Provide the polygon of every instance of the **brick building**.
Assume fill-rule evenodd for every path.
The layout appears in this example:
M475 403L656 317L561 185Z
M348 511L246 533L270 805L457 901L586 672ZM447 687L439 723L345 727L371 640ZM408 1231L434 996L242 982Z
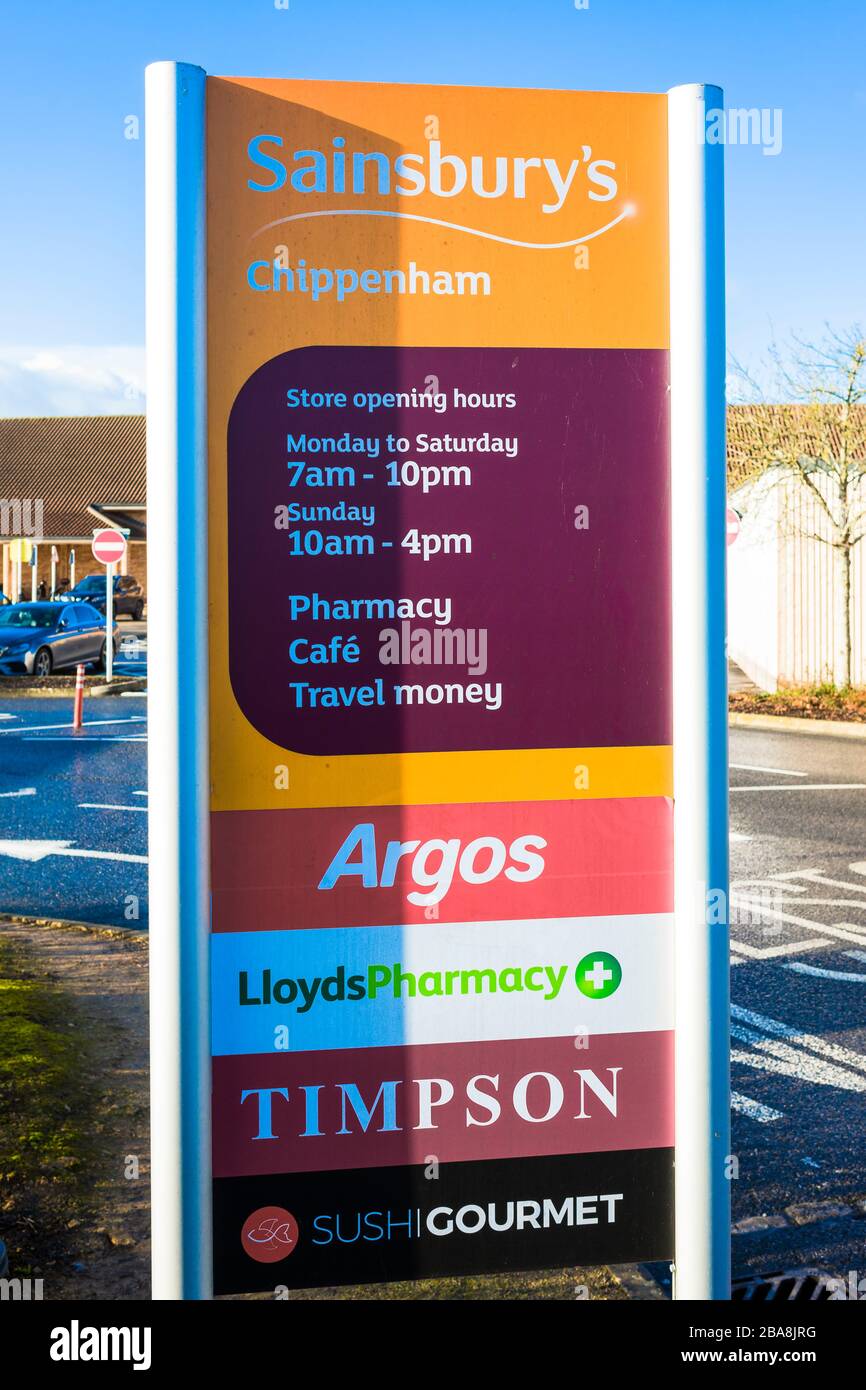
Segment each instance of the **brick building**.
M89 573L104 571L91 555L92 532L101 526L114 526L129 531L127 555L121 569L146 585L145 417L129 416L24 418L0 419L0 542L2 546L2 574L0 588L8 597L28 599L43 584L50 593L53 575L55 587L68 587Z

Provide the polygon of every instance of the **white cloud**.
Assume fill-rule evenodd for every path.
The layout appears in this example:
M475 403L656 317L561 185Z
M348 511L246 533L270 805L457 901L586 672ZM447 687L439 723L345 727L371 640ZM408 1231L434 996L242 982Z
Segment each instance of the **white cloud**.
M110 415L143 413L145 408L145 356L143 348L123 346L88 347L71 345L51 348L0 346L0 416Z

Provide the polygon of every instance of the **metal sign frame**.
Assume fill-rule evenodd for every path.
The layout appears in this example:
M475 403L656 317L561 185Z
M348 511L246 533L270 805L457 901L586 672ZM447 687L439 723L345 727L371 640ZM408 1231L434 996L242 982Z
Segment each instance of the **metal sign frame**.
M158 559L149 576L151 1030L153 1298L210 1299L212 1292L211 1260L208 675L206 365L205 72L197 66L163 61L147 68L146 218L148 395L147 446L150 545ZM723 108L723 93L716 87L689 84L668 93L670 253L672 564L673 592L676 1185L675 1298L726 1299L730 1296L728 913L717 908L728 901L727 713L725 634L725 554L726 550L723 146L706 139L706 112Z

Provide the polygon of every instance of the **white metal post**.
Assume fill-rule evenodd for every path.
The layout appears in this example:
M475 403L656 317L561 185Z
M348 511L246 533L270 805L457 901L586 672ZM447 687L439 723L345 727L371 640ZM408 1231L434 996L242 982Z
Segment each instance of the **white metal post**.
M107 684L113 680L113 640L114 606L113 589L114 563L106 565L106 661L105 672Z
M69 585L70 589L75 587L75 549L71 547L69 555Z
M35 601L37 597L38 554L38 547L34 544L31 548L31 601Z
M693 85L674 88L668 95L669 155L672 525L675 934L676 1240L674 1292L677 1299L726 1299L730 1297L730 1134L729 1085L727 680L725 646L725 553L726 549L723 145L706 141L706 114L723 109L723 93L716 87Z
M146 325L148 373L147 466L149 565L149 858L153 1295L154 1299L208 1299L212 1292L210 1147L208 737L207 678L207 526L205 332L205 72L196 66L165 62L149 65L146 75Z

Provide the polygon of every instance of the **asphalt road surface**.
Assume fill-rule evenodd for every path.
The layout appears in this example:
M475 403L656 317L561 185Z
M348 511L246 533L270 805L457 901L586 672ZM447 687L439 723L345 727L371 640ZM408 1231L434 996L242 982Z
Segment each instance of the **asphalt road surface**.
M739 1173L732 1182L734 1275L811 1268L839 1277L866 1276L866 778L866 741L731 729L731 866L733 1155Z
M72 698L0 699L0 912L59 917L142 929L147 925L146 876L147 865L146 700L137 696L85 700L85 727L79 732L72 730Z

